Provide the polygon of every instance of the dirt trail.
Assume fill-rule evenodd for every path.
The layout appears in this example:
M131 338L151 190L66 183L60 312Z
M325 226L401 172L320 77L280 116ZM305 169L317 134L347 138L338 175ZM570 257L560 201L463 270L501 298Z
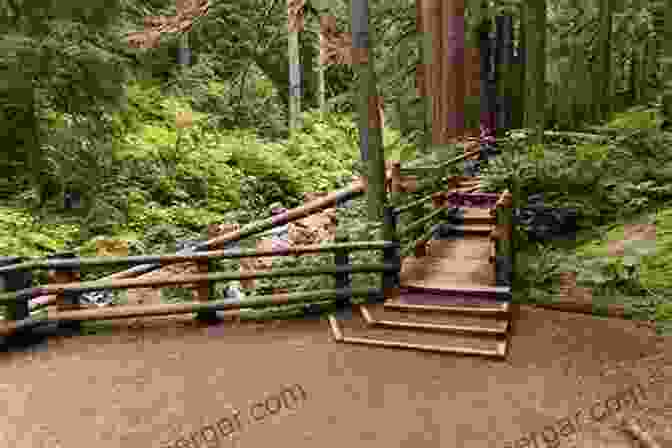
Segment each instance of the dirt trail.
M159 323L145 329L50 340L46 351L5 355L0 403L0 444L14 448L67 447L128 448L289 446L294 447L460 447L555 446L540 439L543 428L608 398L647 379L646 366L636 360L666 350L665 358L648 363L672 365L672 344L629 321L596 318L523 307L515 320L511 354L506 362L408 351L345 345L331 342L326 321L308 320L202 327L192 321ZM667 368L665 382L646 387L646 398L632 412L663 446L672 443L672 369ZM610 428L616 416L607 416L602 423L584 422L578 433L560 437L558 447L631 447L626 438ZM282 388L297 384L307 395L292 402ZM206 444L201 437L215 437L206 426L219 422L219 443ZM222 432L234 419L235 409L240 410L239 423L225 440ZM538 444L514 444L534 432ZM544 434L551 441L555 430L549 426ZM616 369L618 361L633 367ZM256 423L249 413L250 409L260 419Z

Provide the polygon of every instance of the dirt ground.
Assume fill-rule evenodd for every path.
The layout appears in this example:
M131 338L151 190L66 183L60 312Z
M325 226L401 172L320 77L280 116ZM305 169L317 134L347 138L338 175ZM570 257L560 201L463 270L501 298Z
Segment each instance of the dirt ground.
M189 319L160 319L143 329L120 328L110 333L51 339L43 349L2 355L3 375L0 394L0 445L13 448L150 447L392 447L633 447L626 437L612 428L620 411L636 417L663 447L672 446L672 367L672 344L633 322L521 307L515 319L509 358L503 361L333 343L325 320L304 320L200 326ZM624 392L640 385L640 399L626 401ZM658 366L655 384L649 384L649 367ZM588 420L592 408L601 422Z

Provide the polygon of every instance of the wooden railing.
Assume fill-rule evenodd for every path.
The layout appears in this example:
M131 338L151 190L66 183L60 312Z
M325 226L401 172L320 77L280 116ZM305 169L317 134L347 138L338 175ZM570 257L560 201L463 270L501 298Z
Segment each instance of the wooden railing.
M237 230L199 244L190 250L170 255L29 260L0 267L0 292L0 304L6 306L5 318L0 325L0 335L7 335L51 322L74 322L148 316L195 313L199 319L214 319L218 310L236 310L332 300L341 306L347 306L353 297L365 297L367 301L383 300L391 288L398 288L402 254L415 247L416 255L421 255L427 242L431 237L431 227L446 216L445 197L433 193L396 208L385 207L383 240L366 242L341 242L334 244L298 246L265 251L255 251L235 249L217 249L318 212L326 208L361 195L366 189L366 181L356 181L349 187L278 215L251 223ZM335 288L315 291L254 296L241 301L213 300L213 286L215 282L264 278L332 275L336 281ZM196 301L175 304L133 305L93 309L79 303L79 295L88 291L158 287L196 284ZM333 265L306 268L240 272L214 272L213 261L219 259L291 256L332 251L335 255ZM511 196L508 191L502 194L492 212L497 218L497 225L491 236L493 242L492 261L511 252ZM184 262L196 263L199 273L165 278L138 279L133 278L164 266ZM94 281L80 282L81 268L124 265L132 267ZM362 250L383 250L382 263L354 265L349 264L349 252ZM352 288L350 278L352 273L382 273L380 288ZM434 210L397 230L397 222L400 215L424 206L430 201ZM53 271L53 284L31 287L31 270L46 269ZM390 178L393 202L397 203L401 187L401 166L395 163ZM55 311L47 312L47 317L32 317L31 311L47 305L55 305ZM400 240L402 236L408 238L419 230L425 232L419 240L408 241L402 251ZM464 154L441 165L440 169L465 159L470 154ZM47 296L49 300L36 303L36 298Z
M427 244L432 237L434 225L447 217L448 210L446 192L435 192L414 200L407 204L396 207L393 211L396 218L403 214L420 209L425 206L431 201L433 210L428 212L399 229L397 233L400 240L406 239L402 244L402 252L404 256L412 254L419 258L426 255ZM496 264L497 280L498 285L510 286L512 279L513 251L512 240L512 195L507 189L499 197L495 205L490 210L490 215L497 218L494 230L490 233L490 246L489 261ZM446 168L464 160L473 155L477 154L480 148L454 158L434 167L418 167L403 169L400 162L395 162L390 169L390 182L393 203L398 204L402 192L403 194L404 175L433 171L437 175L441 176ZM419 230L423 231L419 238L412 238ZM457 187L449 182L447 188L453 188ZM479 188L475 184L472 189Z
M48 323L96 320L192 313L197 313L198 318L207 320L216 317L215 312L219 310L236 310L329 300L334 300L340 305L347 305L353 297L364 297L374 301L383 299L387 288L394 288L399 274L398 243L393 241L372 241L303 246L296 246L284 249L265 251L240 250L232 251L218 250L185 255L80 258L29 262L1 268L0 273L7 280L5 288L11 291L0 294L0 303L7 305L9 310L0 328L0 335L6 335ZM174 304L119 306L107 308L87 308L76 302L79 294L91 291L149 287L156 288L188 284L211 285L219 281L228 281L255 278L266 278L329 275L336 278L336 288L307 292L248 297L244 301L212 300L212 293L204 294L197 301ZM331 265L305 268L242 272L212 272L207 270L214 259L279 256L297 256L302 254L335 252L335 263ZM202 273L155 279L133 279L129 278L83 282L76 281L82 268L118 265L142 265L148 263L157 263L162 266L185 262L194 262L203 267ZM16 279L30 269L53 269L58 271L60 283L34 287L22 283ZM51 294L56 296L56 312L47 312L47 317L35 318L30 316L27 301L36 296ZM383 263L351 265L348 256L349 252L362 250L383 250ZM354 273L382 273L382 281L379 288L352 288L349 276Z
M237 230L201 243L192 248L179 251L177 255L184 255L206 250L223 248L242 239L259 234L270 229L274 228L319 212L323 209L355 197L361 196L366 189L366 183L362 181L352 182L349 187L332 193L302 206L291 209L284 213L270 218L253 222ZM109 275L104 280L131 278L146 274L160 268L160 264L147 261L147 262L126 270ZM29 310L36 310L54 304L56 300L56 296L51 295L34 298L28 304ZM0 275L4 269L0 267Z
M436 202L436 191L406 204L397 206L393 212L397 221L401 215L418 210L425 206L431 201L434 210L399 229L398 234L399 238L407 237L401 253L407 256L413 249L415 256L423 256L425 252L425 244L431 239L434 225L446 218L447 210L442 204ZM480 149L476 149L440 163L436 163L432 166L418 166L402 168L400 161L394 161L389 172L390 177L389 181L393 204L399 204L401 193L408 192L404 187L405 181L409 176L431 173L444 179L444 175L447 168L479 153ZM418 182L416 191L422 191L424 186L434 181L430 179L423 182ZM409 238L421 228L423 233L419 239Z
M0 335L8 335L48 323L75 323L83 321L193 313L200 319L214 319L218 310L236 310L302 303L306 304L334 300L338 306L347 306L353 297L363 297L368 301L383 300L389 289L397 287L401 263L392 209L385 208L385 220L391 240L352 242L340 242L335 244L294 246L281 249L267 250L214 249L318 212L325 208L360 195L367 189L365 182L355 182L351 186L271 218L254 222L239 229L197 245L194 253L180 253L167 255L30 260L0 267L1 290L9 291L0 294L0 304L6 307L5 318L0 325ZM315 291L249 297L242 301L214 300L213 286L215 282L248 279L323 275L332 276L337 280L334 288ZM196 300L177 304L131 305L106 308L87 307L79 303L79 295L90 291L190 285L196 285ZM334 252L334 264L307 268L238 272L214 272L213 260L287 256ZM165 278L138 279L133 278L164 266L184 262L196 263L199 273ZM133 267L95 281L80 282L81 268L124 265ZM365 250L383 250L382 263L352 265L349 261L349 252ZM352 288L350 276L354 273L382 273L380 288ZM53 298L41 306L55 305L55 311L47 312L46 317L31 317L31 300L45 296ZM32 270L43 269L52 271L52 284L32 287Z
M513 239L513 197L509 190L505 190L500 196L495 206L489 213L497 218L496 225L490 236L491 248L490 261L496 263L497 283L503 286L511 286L513 271L514 260Z

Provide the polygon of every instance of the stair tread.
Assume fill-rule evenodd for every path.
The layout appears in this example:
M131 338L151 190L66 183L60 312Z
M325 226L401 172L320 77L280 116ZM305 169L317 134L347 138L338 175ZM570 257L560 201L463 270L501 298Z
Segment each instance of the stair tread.
M511 310L508 302L496 302L498 301L486 302L466 301L461 303L457 301L424 301L426 302L404 300L404 297L389 299L384 303L384 307L390 309L401 309L420 312L427 311L434 311L469 314L485 314L489 315L506 314Z
M460 287L456 286L452 288L435 289L423 287L414 287L412 286L403 288L409 292L421 292L429 294L436 293L445 296L455 295L456 296L467 294L472 295L476 294L481 296L485 295L487 297L491 296L493 297L498 294L511 294L511 288L508 286L494 286L474 285L470 285L467 287Z
M434 239L429 241L428 256L434 258L451 258L458 257L464 259L487 259L489 256L491 243L489 238L479 237L468 235L463 238L457 239Z
M468 193L473 192L479 189L480 189L480 184L476 184L474 185L461 185L457 187L454 191Z
M506 341L498 341L494 349L477 349L469 347L457 346L428 346L417 344L410 344L393 340L387 340L364 337L345 337L341 342L351 344L361 344L371 346L371 345L384 347L406 349L413 349L451 354L474 355L502 358L506 358Z
M494 228L496 224L490 223L486 223L476 222L468 222L457 224L444 223L452 226L457 234L456 236L463 237L472 234L489 234Z
M403 311L396 309L390 308L380 304L366 306L370 316L376 321L398 324L414 324L443 326L452 328L456 330L461 329L465 331L472 329L495 333L504 333L508 330L509 322L507 318L497 318L467 315L436 313L430 313L415 311Z
M402 262L402 275L406 275L413 279L416 274L419 275L438 273L443 273L447 274L461 272L471 272L481 266L487 265L487 254L480 257L474 256L464 257L454 251L451 254L451 247L447 245L436 245L436 252L442 251L449 254L448 256L426 256L421 258L419 262ZM429 247L430 251L434 248L433 240ZM476 282L473 284L477 285L480 283Z
M353 317L349 319L340 319L339 322L341 330L345 338L362 338L408 344L427 345L450 348L465 349L497 352L503 341L488 335L468 335L439 332L433 332L411 329L376 327L367 326L362 316L357 312L353 312Z
M458 288L467 288L477 282L482 286L494 286L496 283L495 273L490 274L486 272L481 273L477 272L473 273L466 273L460 276L456 275L450 276L446 274L440 277L434 276L430 276L424 279L412 279L403 281L402 286L433 289L442 289L446 290ZM489 266L494 270L494 264L488 263Z
M492 224L475 224L469 223L461 225L454 226L458 229L464 232L491 232L495 226Z
M495 266L489 262L486 254L483 258L463 258L459 259L439 257L424 257L415 261L404 260L400 275L401 285L406 285L441 289L452 285L466 287L471 285L494 286L496 281Z
M476 208L472 207L462 207L461 209L465 218L483 218L494 219L490 214L489 209Z

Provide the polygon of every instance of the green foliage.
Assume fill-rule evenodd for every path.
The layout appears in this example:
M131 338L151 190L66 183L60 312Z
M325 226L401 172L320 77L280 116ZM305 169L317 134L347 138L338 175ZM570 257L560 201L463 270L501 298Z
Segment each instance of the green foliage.
M656 310L656 319L662 321L672 321L672 302L669 303L659 304Z
M629 110L621 113L615 114L614 118L606 126L613 129L630 130L653 130L659 128L662 120L662 118L657 110L653 109L648 109L634 108L633 110Z
M543 146L529 147L524 133L512 132L507 143L502 146L504 154L489 165L482 174L489 191L499 191L512 185L519 185L523 200L530 193L543 192L546 204L553 207L573 207L579 211L579 234L576 243L547 242L533 246L526 242L525 235L519 231L520 250L516 255L516 298L521 301L552 301L558 294L557 277L562 272L574 271L578 273L578 285L592 288L596 303L623 303L631 314L640 318L656 318L656 309L664 309L665 294L659 293L670 288L669 269L672 249L668 247L670 214L669 207L672 191L669 185L670 153L660 150L667 145L667 136L645 120L652 118L636 110L620 116L603 130L613 137L600 145L591 140L570 144L547 139ZM625 257L609 257L606 248L607 240L623 240L623 224L614 226L613 222L656 222L656 242L625 242Z
M0 207L0 254L7 256L22 256L31 257L44 255L53 252L67 249L68 243L75 238L78 231L77 226L65 224L55 224L41 225L31 215L29 210L23 209L15 209L7 207Z
M305 113L305 128L288 141L270 142L257 136L250 130L219 131L208 125L210 116L192 110L187 99L162 94L162 90L153 83L131 83L127 93L127 107L108 116L115 140L108 150L110 159L96 168L96 184L87 186L91 177L75 164L67 165L68 157L56 159L63 172L60 177L79 187L85 198L84 208L75 213L64 213L59 204L54 203L45 216L34 218L57 225L68 221L74 230L66 240L69 247L80 245L81 250L91 254L98 236L134 235L132 246L141 253L169 249L175 239L201 235L209 224L216 222L246 222L258 219L272 201L281 201L287 206L296 206L304 192L331 190L342 186L343 180L350 177L354 160L358 157L356 129L350 116L341 117L331 114L324 121L315 113ZM68 129L77 125L68 114L53 112L47 117L55 130ZM190 112L194 118L193 126L182 129L175 127L176 112ZM44 243L51 252L66 244ZM6 244L9 254L22 240L13 240L12 245Z
M119 2L92 1L83 6L68 1L58 2L25 1L19 6L11 1L0 10L0 21L3 25L3 32L0 38L0 127L0 141L5 150L0 158L0 172L11 173L9 181L24 188L27 182L34 191L28 198L41 205L64 185L54 167L68 169L64 159L75 154L81 158L84 151L103 139L105 125L104 112L116 109L122 94L126 73L118 52L122 44L113 31L120 6ZM64 114L76 125L54 129L49 126L55 115ZM82 165L89 169L96 167L95 161L86 160ZM102 151L97 159L104 160L106 155Z

